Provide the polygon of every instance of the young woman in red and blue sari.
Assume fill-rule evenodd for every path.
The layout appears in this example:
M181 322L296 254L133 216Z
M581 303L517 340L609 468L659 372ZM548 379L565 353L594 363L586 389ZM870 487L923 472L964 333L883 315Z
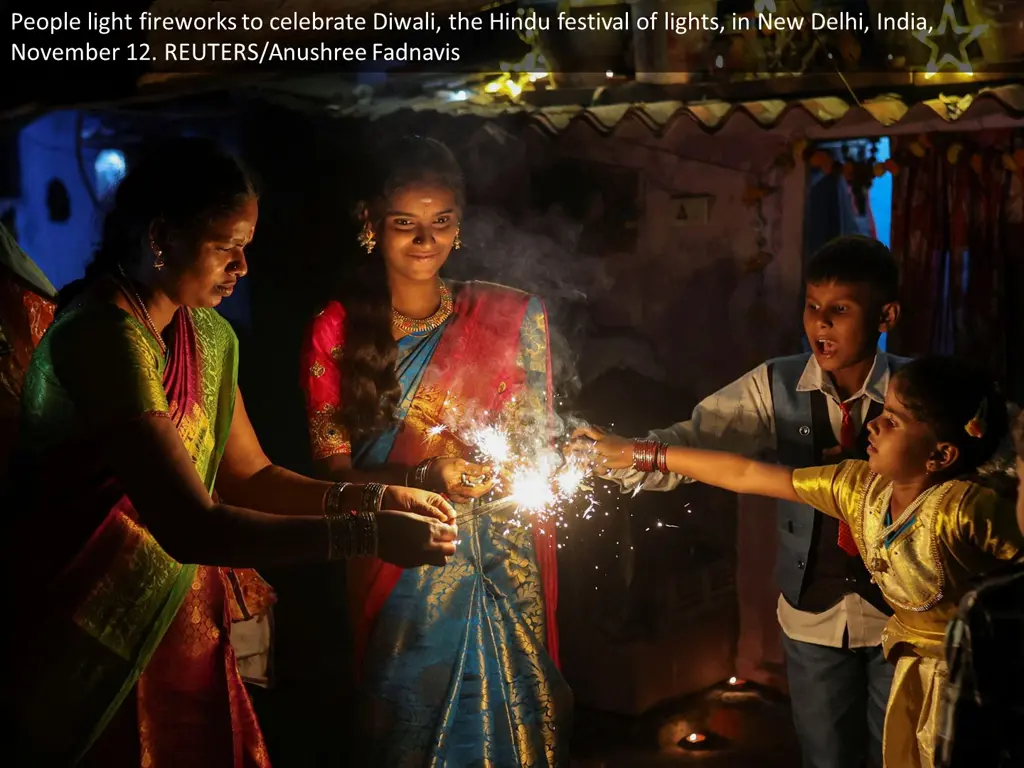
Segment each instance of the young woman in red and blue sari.
M104 228L103 243L84 281L63 291L58 315L35 351L23 383L14 504L4 509L8 640L13 689L7 692L19 765L119 768L269 768L269 758L236 662L233 628L265 616L273 594L252 568L373 554L401 566L442 565L457 532L441 522L455 513L440 496L409 488L341 486L306 478L271 464L260 447L237 388L238 339L215 309L247 271L245 252L256 226L257 200L250 180L234 159L200 140L169 143L134 167L122 182Z
M442 282L438 273L452 250L460 248L459 223L463 192L462 174L450 151L437 141L408 137L385 148L364 201L360 255L339 300L330 301L309 327L302 370L313 452L324 475L333 480L406 482L447 494L463 516L495 485L486 467L474 463L460 426L468 418L498 420L513 433L546 431L551 399L547 317L540 299L496 284ZM516 527L498 513L461 523L456 553L444 569L400 571L378 560L349 561L349 584L360 689L359 765L397 767L488 765L499 768L567 765L572 708L571 693L559 671L556 616L557 578L553 530L537 525Z

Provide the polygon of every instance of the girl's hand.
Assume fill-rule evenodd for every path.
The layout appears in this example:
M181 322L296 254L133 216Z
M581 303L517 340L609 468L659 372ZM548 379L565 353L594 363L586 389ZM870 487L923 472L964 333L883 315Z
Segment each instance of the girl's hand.
M433 461L427 474L427 481L430 487L437 489L456 502L464 502L484 496L491 491L498 479L493 467L472 463L460 458L438 458Z
M453 523L456 515L454 508L440 494L418 489L401 486L387 485L381 503L381 509L416 513L422 516L435 518L444 523Z
M571 450L589 451L594 457L593 466L595 474L601 475L613 470L629 468L633 466L633 452L634 440L620 437L596 427L588 426L575 430L571 439Z

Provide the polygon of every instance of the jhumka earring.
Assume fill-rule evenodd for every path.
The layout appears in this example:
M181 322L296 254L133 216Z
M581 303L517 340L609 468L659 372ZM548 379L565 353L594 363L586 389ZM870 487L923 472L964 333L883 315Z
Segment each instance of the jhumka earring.
M461 230L457 229L455 237L453 241L453 249L456 250L460 249L462 246L462 242L460 238L460 231Z
M156 247L155 243L151 243L151 247L153 251L154 255L154 260L153 265L155 269L160 270L166 265L162 257L162 250Z
M376 244L375 235L369 222L366 222L358 238L358 242L366 251L369 255L374 249Z

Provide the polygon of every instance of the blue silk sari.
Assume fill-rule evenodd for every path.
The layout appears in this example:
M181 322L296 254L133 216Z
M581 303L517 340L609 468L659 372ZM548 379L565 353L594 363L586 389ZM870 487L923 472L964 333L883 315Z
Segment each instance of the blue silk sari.
M528 527L511 526L500 515L486 515L461 525L458 552L444 568L396 569L385 564L353 563L351 571L362 699L356 709L366 718L357 732L365 736L357 765L396 767L489 766L500 768L567 765L572 709L571 694L557 667L557 640L553 640L553 593L541 575L555 577L542 552L548 543ZM485 392L519 392L519 406L545 411L550 400L546 315L541 301L500 287L470 284L458 290L454 315L435 331L400 339L397 371L403 395L398 414L400 426L369 441L351 446L353 465L362 470L391 465L411 466L427 455L465 455L466 447L454 436L429 431L442 421L445 408L493 407ZM313 329L312 354L337 356L338 344L321 330ZM312 401L313 413L338 404L318 402ZM456 505L461 516L470 505ZM309 370L320 371L315 357Z

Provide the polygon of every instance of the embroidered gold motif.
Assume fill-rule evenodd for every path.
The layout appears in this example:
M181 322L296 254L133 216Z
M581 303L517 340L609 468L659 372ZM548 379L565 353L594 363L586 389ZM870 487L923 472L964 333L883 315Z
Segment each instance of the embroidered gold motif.
M314 362L310 369L310 373L312 377L317 378L321 376L326 372L326 368L318 361L314 361Z
M520 347L517 362L520 368L533 372L546 371L547 365L548 341L548 329L545 314L536 307L531 306L524 320L520 336Z
M194 403L190 412L186 414L178 428L179 435L194 463L200 476L205 480L211 455L214 451L216 443L211 424L206 412L198 403ZM175 410L176 404L171 404L171 411Z
M891 526L885 526L885 517L889 507L891 488L879 475L871 475L865 484L865 491L860 500L859 511L865 545L874 542L874 555L871 562L872 580L879 585L886 599L893 607L916 613L927 611L936 605L944 596L946 587L946 576L935 527L936 518L944 510L952 482L937 488L923 502L913 517L887 546L886 535ZM898 559L881 556L886 546L891 548L899 544L901 554Z
M74 619L76 624L101 644L125 660L129 660L150 627L149 622L162 597L166 595L183 567L165 554L147 530L126 516L121 514L116 523L101 534L105 545L116 539L121 554L112 562L111 566L92 586L86 598L82 600Z
M444 431L439 434L430 430L447 423L445 414L455 414L458 421L457 414L466 412L466 406L460 401L443 391L433 387L421 387L412 403L406 416L404 428L423 436L423 456L460 456L467 450L466 446L449 432Z
M344 348L340 345L333 347L330 351L330 355L332 359L336 361L340 361L342 357L343 349Z
M351 453L351 445L344 428L339 421L339 409L328 403L315 412L310 422L310 432L314 458L319 459L327 458L334 455Z

